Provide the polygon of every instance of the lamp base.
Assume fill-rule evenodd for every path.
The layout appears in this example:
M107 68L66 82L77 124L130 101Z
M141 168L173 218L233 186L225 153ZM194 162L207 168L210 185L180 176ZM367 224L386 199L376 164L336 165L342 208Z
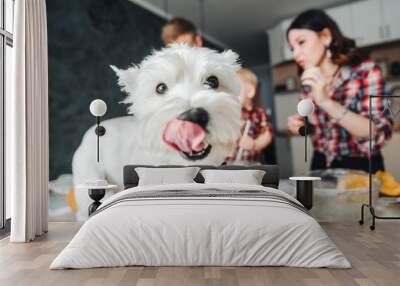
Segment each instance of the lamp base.
M301 202L305 208L309 210L312 209L313 205L313 181L303 181L299 180L297 181L296 182L296 196L297 200Z
M90 189L88 190L89 196L90 198L94 200L94 201L90 206L89 204L88 210L89 216L97 210L97 209L101 204L100 200L105 196L105 189Z
M313 206L313 181L319 181L322 179L319 177L310 177L304 176L306 177L290 177L289 179L293 181L296 181L296 199L303 204L303 205L306 209L311 210Z

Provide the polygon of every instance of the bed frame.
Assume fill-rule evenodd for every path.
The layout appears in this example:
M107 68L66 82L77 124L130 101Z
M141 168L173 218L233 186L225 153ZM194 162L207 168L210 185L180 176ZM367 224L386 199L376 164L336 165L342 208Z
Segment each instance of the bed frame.
M211 166L212 165L190 165L192 166L196 166L201 168L202 170L207 169L232 170L245 170L254 169L267 171L262 180L262 185L267 187L278 188L279 184L279 169L277 165L255 165L251 166L235 165ZM124 189L135 187L138 185L139 177L135 170L136 167L161 168L182 167L188 167L181 165L161 165L157 166L153 165L126 165L123 170L123 175ZM194 180L198 183L204 183L204 179L199 171Z

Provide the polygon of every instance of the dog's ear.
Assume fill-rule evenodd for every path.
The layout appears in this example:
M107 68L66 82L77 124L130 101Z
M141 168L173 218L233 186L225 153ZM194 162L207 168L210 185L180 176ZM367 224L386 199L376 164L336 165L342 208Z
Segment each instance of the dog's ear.
M239 55L231 50L230 49L228 50L224 50L226 51L222 52L222 56L224 57L228 64L233 66L235 70L238 70L240 68L241 64L240 65Z
M121 89L129 94L132 93L134 89L136 84L136 80L138 73L138 69L136 66L132 66L125 70L121 69L119 69L115 66L110 64L110 68L115 72L118 77L118 84L123 88Z

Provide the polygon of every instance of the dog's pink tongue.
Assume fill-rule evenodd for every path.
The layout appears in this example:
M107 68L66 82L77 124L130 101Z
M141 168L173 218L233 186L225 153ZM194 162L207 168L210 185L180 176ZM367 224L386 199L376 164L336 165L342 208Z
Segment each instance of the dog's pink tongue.
M191 153L193 151L201 151L204 147L205 130L199 125L195 123L188 121L173 119L167 123L162 135L162 138L164 142L173 148L178 151L183 151L187 153Z

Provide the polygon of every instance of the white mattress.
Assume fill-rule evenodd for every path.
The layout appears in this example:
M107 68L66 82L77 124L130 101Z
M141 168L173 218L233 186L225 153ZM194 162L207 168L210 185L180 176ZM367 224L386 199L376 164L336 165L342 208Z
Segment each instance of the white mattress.
M311 216L294 206L275 199L236 197L196 197L146 198L118 201L121 197L148 191L186 190L207 192L211 188L221 191L255 190L299 204L295 199L281 191L266 187L250 185L214 184L181 184L173 185L137 187L123 191L107 199L102 205L99 212L90 218L81 228L72 240L51 264L50 269L104 267L136 265L157 266L277 266L350 268L350 264L320 226Z

